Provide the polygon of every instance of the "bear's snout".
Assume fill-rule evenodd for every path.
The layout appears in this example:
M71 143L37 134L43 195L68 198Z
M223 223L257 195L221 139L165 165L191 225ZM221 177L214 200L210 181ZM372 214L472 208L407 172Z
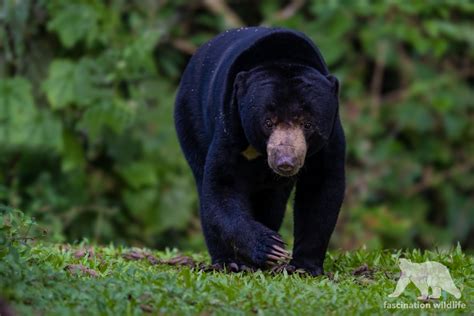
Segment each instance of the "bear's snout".
M307 147L303 131L299 127L289 126L282 126L278 125L273 131L269 138L267 146L268 164L273 171L278 174L286 177L295 175L297 173L304 163Z

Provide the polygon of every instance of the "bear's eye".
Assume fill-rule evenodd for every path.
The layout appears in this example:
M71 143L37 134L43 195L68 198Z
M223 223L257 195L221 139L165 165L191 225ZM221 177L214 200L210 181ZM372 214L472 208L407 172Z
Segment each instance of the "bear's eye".
M313 125L312 124L311 122L304 122L303 125L304 129L309 130L311 129Z
M272 129L270 128L272 128L274 124L273 123L270 119L266 119L264 123L266 128Z

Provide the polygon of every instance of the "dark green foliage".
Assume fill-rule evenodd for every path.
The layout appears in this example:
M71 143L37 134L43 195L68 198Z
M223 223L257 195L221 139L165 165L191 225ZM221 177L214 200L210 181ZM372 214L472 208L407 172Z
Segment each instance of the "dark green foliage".
M365 243L373 247L451 245L458 241L473 249L474 161L473 58L474 52L473 21L474 5L468 1L378 1L370 5L362 1L309 1L294 12L282 9L288 4L283 1L230 1L229 7L237 16L215 13L216 9L193 1L24 1L0 0L0 202L24 209L47 225L55 238L72 240L86 236L102 242L113 240L157 246L177 244L196 234L197 201L193 181L178 146L171 119L175 88L191 51L218 32L242 22L291 27L305 32L319 45L331 69L341 80L341 111L348 141L348 189L339 227L333 241L336 246L351 248ZM203 239L190 238L199 245Z

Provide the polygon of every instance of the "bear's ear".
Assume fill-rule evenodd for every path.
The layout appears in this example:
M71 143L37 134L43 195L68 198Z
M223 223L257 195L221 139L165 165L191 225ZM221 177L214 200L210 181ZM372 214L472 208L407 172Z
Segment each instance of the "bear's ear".
M235 78L234 83L233 90L234 88L234 94L237 96L239 96L243 94L247 87L247 81L248 73L244 71L240 72L239 72Z
M339 83L338 79L334 76L329 74L326 77L331 83L332 84L334 93L338 96L339 94Z

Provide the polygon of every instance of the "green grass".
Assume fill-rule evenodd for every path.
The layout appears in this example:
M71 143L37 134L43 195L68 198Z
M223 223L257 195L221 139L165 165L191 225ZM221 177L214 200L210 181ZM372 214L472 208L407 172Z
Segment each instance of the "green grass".
M10 248L9 253L0 258L0 294L19 315L37 314L58 315L137 315L145 313L187 315L197 314L238 315L250 314L281 315L300 315L331 314L344 315L363 314L367 315L396 313L407 314L435 314L443 313L472 314L474 301L474 257L463 253L459 247L448 252L428 251L374 251L330 252L324 267L331 275L314 278L283 273L273 275L269 272L239 273L205 272L199 269L153 262L146 258L125 258L133 249L113 246L101 247L97 246L91 247L93 254L77 250L89 248L84 244L69 246L38 243L34 245L18 245ZM399 298L387 298L394 290L399 274L398 257L410 258L413 262L438 261L448 267L455 282L462 294L460 301L465 304L465 309L384 309L384 302L393 303L399 302L414 303L420 292L411 284ZM160 260L168 259L177 255L176 251L157 252L145 249L134 250L138 252L145 252ZM199 262L208 262L206 254L192 254L193 259ZM457 301L454 297L444 292L441 301ZM80 265L81 269L71 272L71 265ZM367 264L368 269L357 269Z

